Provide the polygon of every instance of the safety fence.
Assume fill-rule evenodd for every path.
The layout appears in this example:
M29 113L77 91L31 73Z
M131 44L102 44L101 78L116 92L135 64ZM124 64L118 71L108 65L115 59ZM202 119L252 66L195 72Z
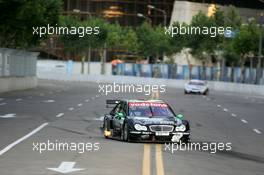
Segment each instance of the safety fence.
M180 79L184 80L189 79L198 79L212 81L217 81L232 82L239 83L256 84L256 69L252 69L248 68L242 69L238 67L230 68L232 67L226 67L224 68L214 67L192 66L191 69L188 65L166 64L138 64L126 63L122 63L112 67L112 74L115 75L138 76L139 77L150 77L170 79ZM264 71L262 68L262 76L260 84L264 84Z

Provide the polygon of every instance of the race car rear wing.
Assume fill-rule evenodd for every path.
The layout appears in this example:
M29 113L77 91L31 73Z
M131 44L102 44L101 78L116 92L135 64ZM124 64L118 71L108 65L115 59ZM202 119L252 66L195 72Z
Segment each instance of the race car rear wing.
M106 100L106 108L112 108L116 106L120 101L121 100Z

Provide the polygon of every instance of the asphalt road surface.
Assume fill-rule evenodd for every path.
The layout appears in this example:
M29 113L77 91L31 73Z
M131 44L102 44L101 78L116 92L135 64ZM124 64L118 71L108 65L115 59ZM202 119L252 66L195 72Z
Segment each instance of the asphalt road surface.
M264 98L260 97L251 97L244 95L217 93L211 92L209 96L191 95L184 95L183 90L175 89L167 89L166 93L161 94L160 98L168 102L177 113L183 113L186 119L190 120L192 132L191 141L199 143L211 143L215 142L232 143L232 151L219 151L214 154L207 151L196 150L182 151L178 150L173 152L165 148L165 144L127 143L117 140L105 139L100 128L102 124L102 116L110 110L105 107L105 100L113 98L150 98L140 94L134 94L122 93L106 96L98 93L98 87L97 83L65 82L40 80L38 88L34 89L0 94L0 175L50 175L63 174L57 171L71 174L82 175L114 175L118 174L135 175L264 175ZM66 151L60 146L55 149L45 150L45 146L49 143L65 143L74 145L71 150ZM83 143L87 148L82 154Z

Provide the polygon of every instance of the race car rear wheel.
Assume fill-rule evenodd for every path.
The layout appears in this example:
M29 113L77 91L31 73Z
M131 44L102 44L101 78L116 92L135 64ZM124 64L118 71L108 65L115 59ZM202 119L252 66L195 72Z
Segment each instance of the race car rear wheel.
M125 123L123 129L123 130L121 134L121 136L124 142L125 141L130 142L131 140L131 138L129 130L127 123Z

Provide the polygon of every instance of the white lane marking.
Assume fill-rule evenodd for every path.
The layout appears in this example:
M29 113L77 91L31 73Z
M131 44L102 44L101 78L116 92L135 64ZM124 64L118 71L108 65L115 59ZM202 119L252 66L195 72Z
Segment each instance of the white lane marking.
M16 116L17 115L13 113L9 113L11 114L0 115L0 118L15 118Z
M64 114L65 113L60 113L55 116L58 117L58 118L63 116Z
M230 115L233 117L237 117L237 115L233 113Z
M69 108L67 109L71 111L75 109L73 107L69 107L71 108Z
M89 102L91 100L87 99L86 98L85 102Z
M104 116L100 116L102 117L94 118L93 119L93 120L98 121L103 121L104 120Z
M226 108L223 109L224 112L228 112L228 109Z
M0 106L3 106L7 104L8 103L0 103Z
M5 98L0 98L0 101L3 101L4 99Z
M54 168L46 168L52 171L58 172L64 174L70 173L83 170L85 169L81 168L74 168L74 167L76 163L77 162L64 162L64 161L58 166L60 167Z
M77 107L80 107L84 104L81 103L77 105L79 106Z
M218 104L217 107L220 108L221 108L221 105Z
M30 137L38 132L49 124L50 123L44 123L37 128L32 131L26 135L19 139L7 146L3 149L0 151L0 156L2 155L14 147L18 144Z
M252 130L258 134L261 134L261 130L260 132L258 129L254 129Z
M14 101L20 102L18 101L22 101L22 99L20 98L19 98Z
M242 119L240 120L244 123L248 123L249 122L244 119Z
M42 102L47 103L52 103L56 101L54 100L45 100Z

